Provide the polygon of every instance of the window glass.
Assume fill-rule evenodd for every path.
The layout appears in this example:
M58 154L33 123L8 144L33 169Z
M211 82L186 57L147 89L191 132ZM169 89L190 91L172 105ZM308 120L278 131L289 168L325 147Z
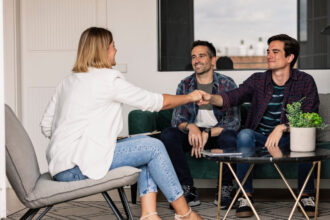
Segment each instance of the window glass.
M300 0L299 11L299 40L302 41L307 41L307 0Z
M216 48L218 57L228 57L233 61L234 69L266 69L267 65L266 58L267 40L270 36L282 33L287 34L292 37L297 39L297 1L291 0L236 0L194 0L194 40L206 40L212 42Z

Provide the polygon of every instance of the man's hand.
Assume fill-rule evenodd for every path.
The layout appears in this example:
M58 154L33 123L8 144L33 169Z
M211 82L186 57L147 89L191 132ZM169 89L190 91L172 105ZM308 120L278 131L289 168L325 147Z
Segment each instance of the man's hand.
M200 129L194 124L190 123L188 126L189 131L188 138L189 143L192 147L191 156L194 156L195 153L196 159L198 155L200 155L202 143L202 135Z
M282 157L283 155L279 147L278 146L280 140L286 128L287 127L282 124L278 125L277 125L273 131L272 131L268 137L266 142L265 145L269 153L274 157Z
M202 157L201 153L208 140L208 135L209 137L208 133L204 132L201 132L201 145L196 147L192 146L191 156L194 156L194 154L196 158L200 158Z
M211 94L207 93L203 91L200 91L201 95L202 95L202 99L197 103L199 106L203 105L210 104L211 98L212 97Z
M214 94L210 94L203 91L200 91L201 95L202 95L202 99L198 102L197 103L199 106L209 104L221 107L223 106L223 99L221 95Z
M209 138L209 134L208 133L203 131L202 133L201 131L202 141L202 147L201 145L202 150L203 150Z

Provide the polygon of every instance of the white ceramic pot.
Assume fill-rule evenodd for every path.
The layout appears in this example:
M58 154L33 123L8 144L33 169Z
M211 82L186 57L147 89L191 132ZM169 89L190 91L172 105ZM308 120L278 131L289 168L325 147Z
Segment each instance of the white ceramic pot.
M300 152L308 152L315 151L316 135L316 128L314 127L310 128L306 128L290 127L290 149L291 151Z

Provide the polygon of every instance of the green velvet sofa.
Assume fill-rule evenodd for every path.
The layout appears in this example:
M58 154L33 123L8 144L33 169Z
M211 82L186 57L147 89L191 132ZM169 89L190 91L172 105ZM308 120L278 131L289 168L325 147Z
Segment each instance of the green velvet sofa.
M171 126L172 109L168 110L163 110L159 112L152 112L137 110L131 111L128 116L128 121L129 135L130 135L154 131L156 130L161 131L166 128ZM187 153L186 156L193 178L198 179L214 179L218 178L218 164L214 161L203 158L197 159L190 156L190 153ZM259 179L280 179L279 175L272 164L262 164L256 166L254 170L254 178ZM320 94L320 114L326 123L330 124L330 94ZM322 148L330 149L330 125L322 131L318 131L318 140L317 147ZM287 179L297 179L297 166L292 164L279 164L280 168ZM321 173L321 178L326 179L330 179L330 160L322 162ZM243 126L249 106L248 104L241 105L241 123ZM132 201L135 202L134 193L132 191ZM159 134L154 137L159 138Z

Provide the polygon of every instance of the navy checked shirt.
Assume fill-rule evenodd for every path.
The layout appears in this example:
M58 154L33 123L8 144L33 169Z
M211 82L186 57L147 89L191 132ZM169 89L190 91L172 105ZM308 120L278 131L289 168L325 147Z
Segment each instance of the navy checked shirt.
M221 108L213 106L213 111L215 116L218 121L217 126L226 129L234 130L238 130L240 126L240 115L239 108L237 107L230 108L228 111L221 111ZM199 106L195 103L191 103L177 107L174 109L171 122L173 127L178 127L181 123L185 122L194 123L199 109ZM229 91L238 87L231 78L215 72L213 72L213 83L212 94L219 94L223 91ZM197 81L195 73L187 77L180 82L177 89L176 94L179 95L187 94L197 89Z
M265 72L261 72L255 73L245 81L236 89L229 92L223 92L220 94L223 98L223 106L222 110L226 111L232 107L247 102L251 103L251 105L247 117L245 128L249 128L255 130L258 126L263 116L272 97L273 92L272 77L272 73L270 69ZM296 69L292 69L289 79L285 84L282 111L280 118L280 124L287 123L288 121L285 112L286 104L298 101L302 98L306 97L302 104L302 112L318 112L319 102L319 98L317 88L314 80L312 76Z

